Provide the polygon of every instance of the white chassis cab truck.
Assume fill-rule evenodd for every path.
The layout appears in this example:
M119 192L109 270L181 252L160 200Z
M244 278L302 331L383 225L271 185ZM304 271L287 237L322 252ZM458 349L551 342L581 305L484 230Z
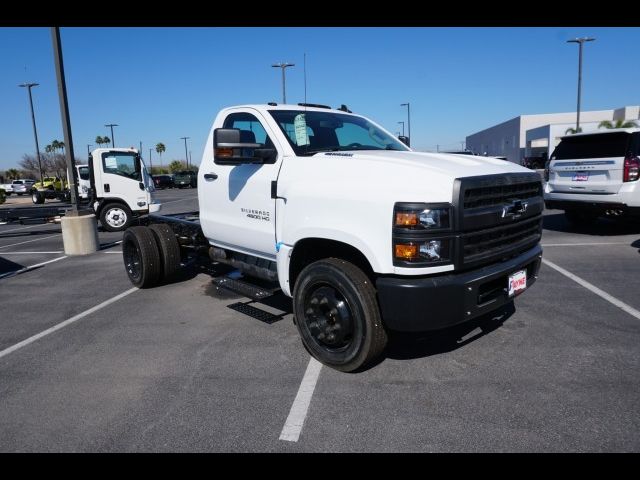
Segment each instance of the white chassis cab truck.
M338 109L309 104L287 105L243 105L224 109L216 117L207 140L198 175L199 211L174 216L148 215L146 225L128 228L123 237L123 259L130 282L139 287L150 287L170 278L197 253L208 261L229 264L247 277L274 282L292 300L295 325L307 350L322 363L342 371L356 371L384 352L388 331L424 332L464 322L504 306L536 280L542 257L541 238L543 202L541 176L509 161L487 158L415 152L377 124L342 107ZM247 284L228 287L248 292ZM259 300L259 291L245 294Z
M87 202L93 207L97 217L105 230L113 232L126 230L135 218L151 213L158 213L162 207L155 197L155 186L137 149L125 148L99 148L92 151L89 156L88 165L77 165L79 202ZM34 204L43 204L47 198L57 198L63 201L69 201L70 193L68 189L57 191L53 189L39 191L32 188L32 200Z

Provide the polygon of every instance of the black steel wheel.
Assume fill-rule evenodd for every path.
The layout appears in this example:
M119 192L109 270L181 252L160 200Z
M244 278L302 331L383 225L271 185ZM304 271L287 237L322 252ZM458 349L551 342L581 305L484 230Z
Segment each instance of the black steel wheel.
M350 372L368 364L382 353L387 343L387 335L381 320L375 289L370 280L360 269L351 263L341 259L330 258L315 262L303 269L295 283L293 297L294 313L298 330L305 346L312 356L324 364L341 371Z
M140 288L147 288L155 286L159 281L161 274L161 263L160 256L153 232L149 228L142 226L136 226L128 229L124 232L122 247L124 264L128 277L133 285Z
M174 232L167 224L151 224L149 227L155 238L159 252L162 270L162 277L164 281L168 281L172 280L180 269L181 263L181 254L180 247Z

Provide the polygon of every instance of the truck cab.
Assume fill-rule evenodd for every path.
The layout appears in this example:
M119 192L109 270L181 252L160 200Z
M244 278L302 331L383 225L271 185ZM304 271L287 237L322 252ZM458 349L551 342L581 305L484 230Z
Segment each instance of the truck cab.
M294 321L305 347L319 361L341 371L355 371L375 359L385 348L388 331L420 332L439 329L469 320L502 307L534 283L540 266L543 199L541 176L523 167L496 158L415 152L375 122L347 110L309 104L287 105L270 104L229 107L219 112L211 128L198 172L199 212L175 216L149 216L149 227L131 227L123 236L123 255L130 281L140 287L152 286L162 278L168 278L178 267L179 252L205 252L209 260L234 266L246 276L274 282L293 302Z
M145 214L159 212L161 205L155 196L155 189L152 179L137 149L127 148L99 148L92 151L89 157L88 165L90 174L90 183L92 194L90 200L101 223L107 231L118 231L125 230L131 223L134 218ZM82 186L82 175L80 175L79 186Z

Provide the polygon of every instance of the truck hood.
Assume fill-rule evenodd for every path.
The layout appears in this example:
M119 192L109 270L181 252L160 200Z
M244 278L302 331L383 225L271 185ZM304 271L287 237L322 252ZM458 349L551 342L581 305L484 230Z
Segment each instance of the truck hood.
M355 161L381 162L393 166L423 169L455 178L471 176L518 172L531 172L531 170L511 162L490 157L439 153L392 151L379 151L328 152L316 155L344 157L348 156Z
M438 197L437 201L451 201L453 182L457 178L509 173L532 173L529 169L508 161L487 157L438 153L387 151L355 151L351 152L326 152L303 158L321 161L326 168L320 170L329 174L333 184L340 183L355 183L378 189L379 193L386 192L395 196L399 194L403 197L420 198L429 198ZM316 178L320 183L324 175L320 172ZM340 172L337 179L336 172Z

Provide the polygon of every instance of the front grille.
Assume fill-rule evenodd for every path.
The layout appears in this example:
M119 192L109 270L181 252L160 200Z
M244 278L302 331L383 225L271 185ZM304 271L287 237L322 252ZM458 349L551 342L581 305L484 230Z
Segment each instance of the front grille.
M462 242L463 263L466 265L477 262L490 259L514 256L534 246L541 239L541 218L537 216L517 223L483 230L463 235Z
M501 205L512 201L525 199L542 195L542 186L540 181L510 184L500 185L484 186L466 189L464 192L463 205L464 209L471 209L481 207L487 207Z

